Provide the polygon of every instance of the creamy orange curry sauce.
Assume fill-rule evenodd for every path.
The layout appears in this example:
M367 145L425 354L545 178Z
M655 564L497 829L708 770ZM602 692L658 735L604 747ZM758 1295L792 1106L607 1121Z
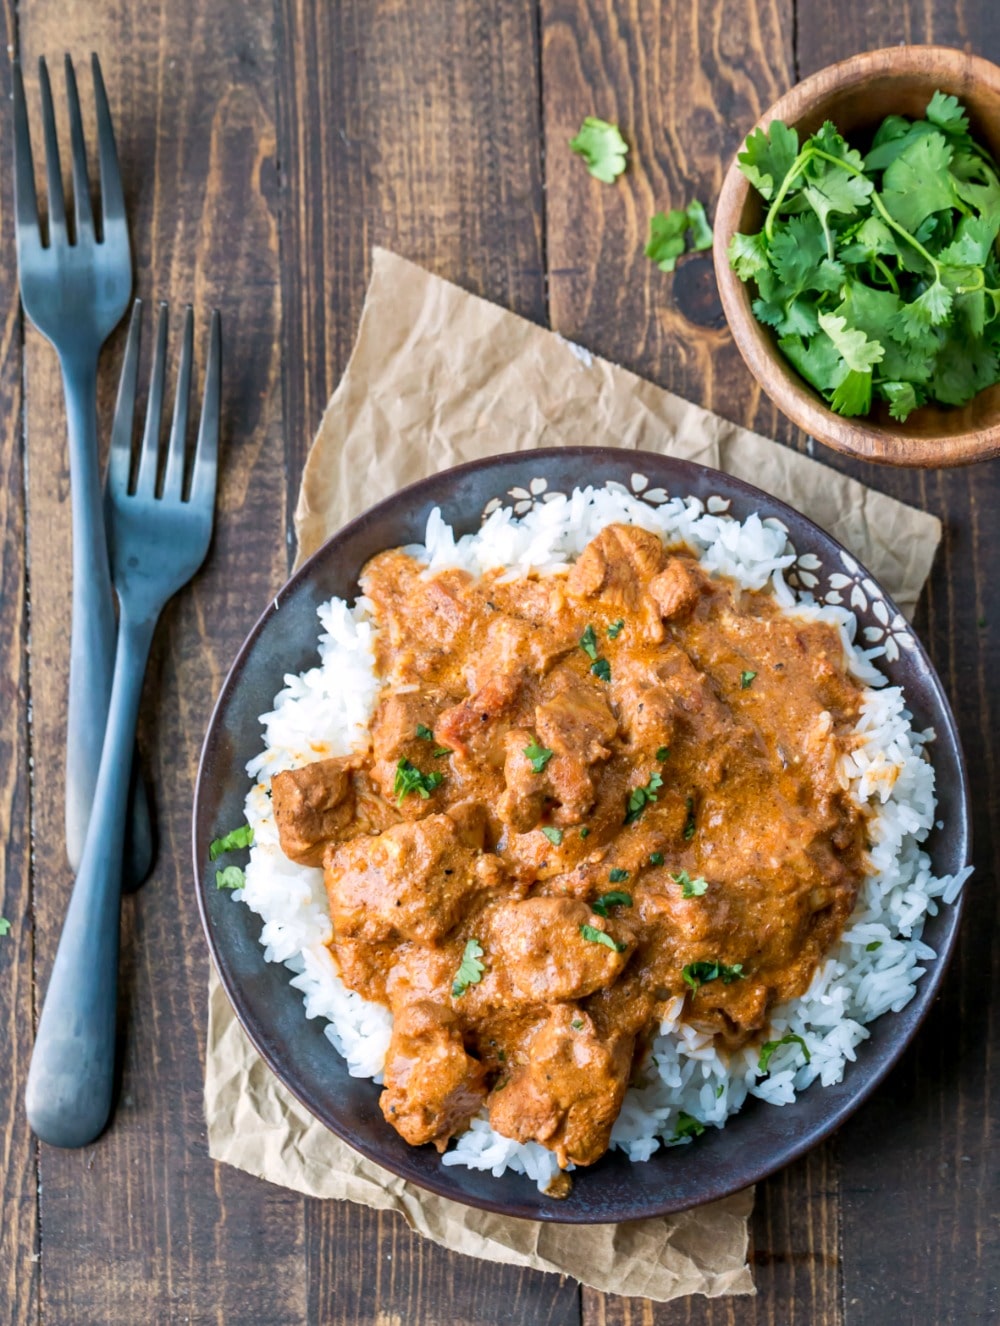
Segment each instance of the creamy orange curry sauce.
M864 869L864 818L843 790L837 767L858 715L860 689L847 672L835 630L783 614L771 596L707 577L694 557L637 528L613 524L593 539L567 575L515 579L447 570L432 576L400 549L374 557L361 578L380 625L376 649L382 689L371 727L371 752L314 763L272 778L273 803L283 849L292 860L324 868L333 925L332 952L346 985L392 1010L394 1022L380 1103L386 1119L409 1143L445 1146L484 1106L499 1133L550 1147L561 1164L589 1165L604 1153L627 1086L673 998L686 998L685 1019L734 1048L766 1032L771 1005L802 993L851 912Z

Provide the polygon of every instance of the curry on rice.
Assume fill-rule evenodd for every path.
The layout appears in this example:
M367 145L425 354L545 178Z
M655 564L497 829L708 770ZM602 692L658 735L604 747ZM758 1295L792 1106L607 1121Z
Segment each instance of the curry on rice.
M333 930L330 949L346 986L390 1008L394 1019L380 1103L385 1117L409 1144L433 1143L441 1150L486 1106L493 1129L519 1141L536 1140L554 1152L560 1165L588 1165L604 1154L626 1090L671 1000L686 996L685 1018L733 1049L766 1033L771 1007L803 993L852 912L865 871L865 814L850 797L839 767L857 723L863 689L848 671L836 628L783 611L771 595L707 576L693 555L640 528L617 524L596 536L566 574L522 577L448 569L432 575L402 549L379 554L367 564L361 582L378 624L376 660L382 687L370 726L371 750L274 774L270 786L282 850L293 862L323 867Z

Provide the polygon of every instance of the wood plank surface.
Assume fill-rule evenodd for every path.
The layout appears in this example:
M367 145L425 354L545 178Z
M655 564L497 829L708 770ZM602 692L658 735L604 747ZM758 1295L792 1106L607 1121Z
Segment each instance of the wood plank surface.
M26 1326L39 1320L39 1222L36 1147L23 1111L23 1094L33 1035L33 929L31 907L30 766L26 517L22 433L22 333L17 291L11 174L0 173L0 522L0 825L4 833L0 854L0 914L10 925L9 933L0 937L0 1055L4 1086L0 1088L0 1302L10 1326ZM0 8L0 43L12 46L16 30L14 5L6 2ZM10 65L0 63L0 98L6 103L11 94Z
M157 871L139 894L125 902L122 969L123 1079L115 1125L96 1145L73 1153L41 1147L42 1320L76 1326L215 1321L302 1322L306 1310L301 1199L208 1163L201 1104L208 963L191 881L189 825L195 761L214 697L241 638L284 571L284 466L280 404L280 291L277 261L273 30L269 14L251 6L241 14L198 2L67 6L56 0L28 0L20 6L20 36L34 121L38 119L35 62L41 52L53 57L57 100L62 102L61 52L73 51L86 112L92 108L87 53L99 49L114 115L136 254L137 291L149 301L167 297L175 307L174 333L183 301L196 303L199 364L210 305L222 309L225 343L224 431L217 535L206 569L164 614L147 681L142 743L156 796L160 847ZM26 341L32 633L35 883L38 986L44 990L70 881L62 848L62 779L69 595L69 525L64 426L58 373L49 347L32 331ZM118 374L113 351L103 361L105 412Z
M290 561L290 516L305 450L353 345L374 243L380 243L717 411L799 448L808 446L748 377L721 317L708 254L686 260L670 278L642 256L651 213L700 197L711 210L725 167L753 119L799 77L858 50L905 40L950 42L1000 61L1000 12L993 0L699 0L433 0L279 0L249 7L234 0L100 0L90 6L8 0L1 10L8 43L23 54L33 121L38 122L36 56L73 51L89 111L88 52L100 51L126 180L140 295L195 303L201 332L213 302L223 309L226 369L225 432L218 533L206 569L165 615L148 677L141 738L156 797L161 849L155 877L124 906L122 1096L113 1126L97 1145L73 1154L33 1145L21 1104L33 1023L55 951L69 877L62 850L62 773L70 591L68 479L60 383L51 349L16 316L9 171L0 176L0 248L6 297L0 353L0 627L0 911L13 925L0 944L0 1050L8 1070L0 1095L0 1300L4 1321L74 1326L193 1322L382 1326L570 1326L886 1326L995 1320L1000 1314L997 997L1000 951L997 891L1000 596L1000 463L925 475L821 459L943 517L946 538L917 622L954 704L974 781L976 864L960 949L942 995L911 1051L870 1103L825 1146L760 1186L751 1230L758 1297L655 1304L582 1291L571 1281L465 1259L414 1236L397 1216L306 1199L208 1161L201 1105L207 959L193 898L188 819L200 740L230 659ZM587 113L618 120L633 148L629 171L612 189L593 180L566 144ZM107 426L122 345L119 333L102 360L102 416Z

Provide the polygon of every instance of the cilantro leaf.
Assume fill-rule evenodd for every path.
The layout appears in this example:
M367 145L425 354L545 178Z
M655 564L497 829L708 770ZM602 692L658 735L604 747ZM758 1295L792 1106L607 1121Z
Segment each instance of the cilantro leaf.
M758 1060L758 1073L765 1076L769 1071L769 1064L774 1053L779 1047L797 1042L802 1050L806 1064L810 1064L811 1056L805 1041L802 1037L794 1033L788 1032L778 1040L768 1041L762 1046Z
M745 670L740 673L740 686L742 690L749 689L752 685L758 674L754 671Z
M666 761L670 756L670 748L664 745L658 748L655 754L655 759L661 763Z
M613 868L609 874L609 878L610 882L615 883L623 882L628 879L629 871L619 868Z
M673 210L667 213L659 212L651 216L649 238L644 250L645 255L651 258L663 272L672 272L675 268L677 259L686 251L686 234L689 227L689 220L686 212L682 210Z
M463 953L451 990L452 997L456 999L462 996L466 992L470 985L477 984L482 980L485 968L480 960L483 956L483 950L477 939L471 937L465 944Z
M876 341L869 341L862 330L849 328L844 317L832 314L819 314L819 323L845 361L849 369L859 372L866 372L884 357L884 348Z
M645 784L632 789L627 799L625 820L623 824L628 825L638 821L648 804L657 802L659 798L656 794L663 785L663 778L659 773L654 771Z
M729 263L741 280L747 281L766 269L768 264L768 248L766 236L762 231L752 236L734 232L728 252Z
M253 829L248 823L239 826L222 837L212 841L209 850L210 861L214 861L222 854L249 847L253 842Z
M713 960L689 963L682 968L682 978L695 991L702 985L720 978L727 985L745 977L742 964L735 964L731 966Z
M608 933L590 925L584 924L579 927L580 933L584 939L590 942L597 943L609 948L618 953L624 952L628 947L627 943L616 941Z
M629 149L617 126L594 116L586 116L578 133L569 143L571 150L583 158L590 174L603 183L611 184L626 168L626 160Z
M880 383L880 392L889 403L889 410L891 417L903 423L912 411L917 408L920 403L917 397L916 391L912 383L895 381Z
M434 736L433 731L425 725L418 723L416 727L416 735L418 739L429 741L434 741Z
M606 682L610 682L611 678L611 671L610 664L607 659L602 658L598 658L592 665L590 670L593 675Z
M9 934L11 929L11 923L7 918L0 916L0 937L3 937Z
M239 866L231 865L216 872L216 889L234 890L241 889L245 886L245 877L244 872Z
M853 369L848 371L834 390L830 400L831 407L838 413L846 417L851 417L866 414L870 409L872 397L873 377L871 371L863 372Z
M416 792L422 800L428 800L431 794L443 781L443 774L435 772L425 774L404 757L398 762L392 791L400 805L408 793Z
M969 120L957 98L936 90L926 108L925 114L928 121L942 129L954 133L965 134L969 128Z
M682 897L687 899L704 895L708 887L707 881L700 877L692 878L686 870L682 870L673 876L675 882L681 886L682 892Z
M557 827L544 826L541 830L543 834L552 844L557 846L561 844L563 840L563 830Z
M707 218L704 206L699 200L693 200L686 209L686 213L692 234L693 247L697 251L704 251L712 247L714 240L713 232Z
M799 148L797 132L776 119L766 130L758 128L746 138L743 150L737 156L738 168L768 201L775 195L794 164Z
M624 628L625 624L624 619L618 619L617 621L609 625L606 632L608 638L615 640Z
M842 357L827 334L819 331L815 336L805 340L798 336L785 336L778 341L779 346L800 374L821 393L831 390L840 383L848 370Z
M650 854L649 859L650 864L654 866L662 866L664 863L664 857L663 853L657 851Z
M693 797L686 797L686 807L687 817L683 828L682 835L685 841L691 840L696 832L696 817Z
M554 754L552 750L540 746L534 738L529 746L523 749L523 754L531 761L533 773L541 774Z
M605 893L591 903L592 910L599 915L606 918L608 914L608 908L614 906L624 906L631 907L633 903L633 898L627 891L613 890Z
M941 133L922 134L884 170L881 195L885 207L896 221L913 233L929 214L953 207L955 199L955 190L949 170L953 150Z
M597 639L596 634L592 625L589 623L579 641L580 646L592 661L597 659Z
M706 1125L693 1116L681 1110L678 1115L677 1127L671 1141L675 1142L687 1138L695 1138L702 1135L706 1130Z

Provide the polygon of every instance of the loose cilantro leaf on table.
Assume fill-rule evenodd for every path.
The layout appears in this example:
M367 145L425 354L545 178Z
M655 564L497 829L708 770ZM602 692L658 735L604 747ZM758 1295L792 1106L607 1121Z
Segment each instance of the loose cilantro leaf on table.
M795 131L777 121L750 134L738 159L740 169L765 200L765 221L755 234L734 234L727 256L738 277L756 287L753 309L757 319L775 330L779 348L796 370L836 411L846 416L865 415L879 401L900 422L927 402L961 405L1000 380L1000 170L987 152L973 141L964 109L954 97L936 91L920 120L891 114L882 121L864 158L828 121L800 145Z
M626 169L626 159L629 149L617 126L594 116L588 116L583 120L579 133L568 143L572 151L583 157L589 173L602 182L610 184Z
M587 941L600 944L620 953L626 951L627 943L617 941L606 932L586 924L579 927L581 935Z
M243 824L222 837L214 840L210 843L210 860L214 861L221 855L230 851L246 848L252 845L253 839L253 828L248 824Z
M11 929L11 923L6 917L0 917L0 937L3 937L9 934Z
M461 961L453 983L451 993L453 998L458 998L465 993L469 986L481 982L484 971L484 965L480 960L483 956L483 950L476 938L470 938L466 943Z
M686 209L673 209L666 213L658 212L651 217L649 238L644 251L664 272L672 272L675 268L677 260L686 250L689 235L694 251L700 251L712 248L713 234L702 203L695 199Z
M424 773L404 757L398 762L394 782L393 791L400 805L407 794L415 792L424 800L429 799L430 795L443 782L443 776L440 772Z

